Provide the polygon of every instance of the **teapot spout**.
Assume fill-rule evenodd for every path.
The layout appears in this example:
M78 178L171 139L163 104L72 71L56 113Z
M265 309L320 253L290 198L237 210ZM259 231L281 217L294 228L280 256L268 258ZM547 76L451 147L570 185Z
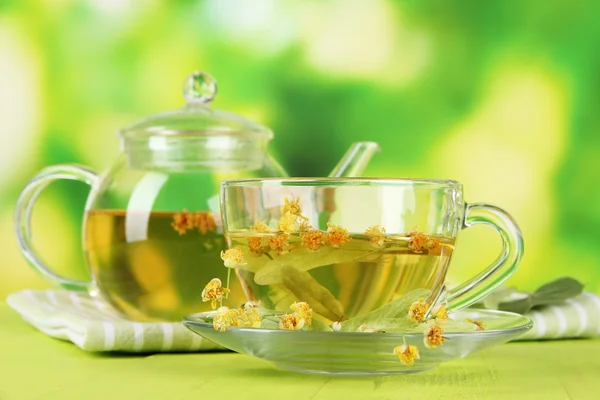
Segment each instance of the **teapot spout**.
M355 142L348 150L330 174L329 177L345 177L360 176L366 168L372 157L380 148L376 142Z

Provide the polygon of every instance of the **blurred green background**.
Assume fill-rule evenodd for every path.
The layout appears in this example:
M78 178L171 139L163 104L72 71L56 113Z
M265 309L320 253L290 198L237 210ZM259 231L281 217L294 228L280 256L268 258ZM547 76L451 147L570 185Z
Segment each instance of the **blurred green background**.
M38 169L57 163L76 162L101 170L109 166L120 150L115 131L142 116L182 106L181 84L192 70L208 71L219 81L219 93L213 107L236 112L272 128L276 135L270 149L291 175L326 175L353 140L375 140L384 149L373 160L365 175L378 176L450 178L464 182L467 202L492 202L511 212L522 228L527 251L520 270L510 283L529 290L557 276L572 275L585 283L588 290L600 292L600 187L596 180L600 167L600 51L600 1L416 1L276 1L272 0L150 1L84 0L34 1L1 0L0 5L0 233L0 297L20 289L48 286L21 257L14 238L12 216L18 194ZM46 261L68 276L86 278L80 242L82 212L88 188L77 182L56 183L42 195L33 216L35 241ZM483 268L499 251L499 239L491 229L476 227L462 233L449 280L456 282Z

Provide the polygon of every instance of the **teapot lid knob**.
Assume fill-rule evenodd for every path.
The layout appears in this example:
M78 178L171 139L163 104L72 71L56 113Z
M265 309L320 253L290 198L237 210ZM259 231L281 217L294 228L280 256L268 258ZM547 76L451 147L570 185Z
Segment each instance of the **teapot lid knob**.
M216 97L217 89L216 80L209 74L205 72L198 72L196 71L187 77L183 86L183 95L188 103L209 103Z

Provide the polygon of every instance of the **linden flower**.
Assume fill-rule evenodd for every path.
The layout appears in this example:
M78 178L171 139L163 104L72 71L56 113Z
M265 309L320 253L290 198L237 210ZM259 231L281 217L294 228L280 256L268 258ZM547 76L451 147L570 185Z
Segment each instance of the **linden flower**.
M278 230L288 233L292 233L296 232L300 229L300 225L298 223L298 217L292 213L286 212L282 217L279 222L278 226Z
M256 307L248 307L250 308L245 308L243 312L240 312L237 318L240 326L255 328L260 328L261 326L262 317L259 313L259 309Z
M411 238L408 244L408 246L413 252L418 253L422 253L423 249L423 248L429 239L428 239L427 235L426 235L421 232L409 232L407 235Z
M342 326L341 322L337 321L331 325L332 330L336 332L338 332L340 331Z
M315 252L319 250L324 244L325 234L321 231L314 229L309 230L301 233L301 243L307 250Z
M251 227L251 229L257 232L270 232L270 229L264 222L258 221Z
M188 209L183 209L182 211L177 213L173 215L173 220L171 224L174 230L175 230L181 235L185 234L188 229L193 229L195 223L194 218L194 214L186 210Z
M267 238L256 237L252 237L248 239L248 246L250 254L254 256L260 256L265 253L268 253L270 249Z
M198 229L200 233L204 235L208 232L214 232L216 228L215 221L211 213L203 212L199 212L195 214L194 221L195 225Z
M301 208L299 204L300 198L299 196L298 198L290 200L287 198L284 199L284 205L282 209L282 214L289 213L293 215L300 216L301 216Z
M288 239L289 235L286 232L270 238L269 239L268 241L270 249L274 251L277 255L281 255L285 248L288 244Z
M382 248L386 239L385 234L386 233L385 228L379 226L379 225L369 227L365 232L364 235L370 238L370 242L373 247L378 248Z
M428 324L424 332L424 343L425 347L430 348L434 348L438 346L442 345L446 338L443 335L443 328L439 325L435 323L430 323L432 324Z
M333 247L337 248L342 246L346 243L351 240L351 239L348 233L348 230L337 225L332 224L329 222L327 222L327 228L328 226L326 237L327 242Z
M432 313L435 317L437 319L443 320L447 320L448 318L448 313L446 305L442 304L443 305L437 305L432 309Z
M357 332L371 333L375 333L377 331L374 329L369 327L365 324L362 324L357 328Z
M420 359L419 351L417 347L415 346L403 344L404 345L398 346L394 349L395 354L399 357L401 363L407 366L412 366L414 363L414 361Z
M483 322L469 319L465 319L465 321L476 325L477 327L477 329L475 330L480 331L485 330L485 325Z
M229 268L233 268L240 265L244 265L244 255L241 249L237 247L232 248L221 252L221 258L224 262L224 265Z
M429 306L423 299L419 299L419 300L411 304L409 308L408 315L409 319L414 322L421 322L425 320L425 316L429 307Z
M292 313L288 314L285 314L281 317L278 325L279 329L290 330L301 330L305 323L305 320L297 313Z
M220 307L217 312L213 320L213 326L215 330L222 332L226 331L229 327L234 326L239 326L239 322L238 318L240 315L240 311L235 309L231 309L231 310L226 307Z
M290 307L291 310L300 315L301 318L304 319L306 326L310 326L312 323L312 313L313 311L309 304L305 302L294 302Z
M220 301L230 290L222 287L222 283L220 279L214 278L206 285L202 293L202 301L204 302L211 301L211 305L212 309L215 309L217 305L217 301Z

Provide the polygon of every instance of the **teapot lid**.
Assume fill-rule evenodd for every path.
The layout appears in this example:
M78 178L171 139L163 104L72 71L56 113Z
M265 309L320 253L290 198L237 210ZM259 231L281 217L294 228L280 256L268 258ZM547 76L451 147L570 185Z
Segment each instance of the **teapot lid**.
M193 136L198 135L226 135L245 136L253 138L271 139L273 135L272 131L239 115L226 111L213 109L209 107L211 101L215 98L217 91L216 80L206 72L195 72L186 78L183 87L183 94L187 103L181 109L164 112L148 116L125 127L119 131L119 135L126 139L162 135L172 136L177 135Z

